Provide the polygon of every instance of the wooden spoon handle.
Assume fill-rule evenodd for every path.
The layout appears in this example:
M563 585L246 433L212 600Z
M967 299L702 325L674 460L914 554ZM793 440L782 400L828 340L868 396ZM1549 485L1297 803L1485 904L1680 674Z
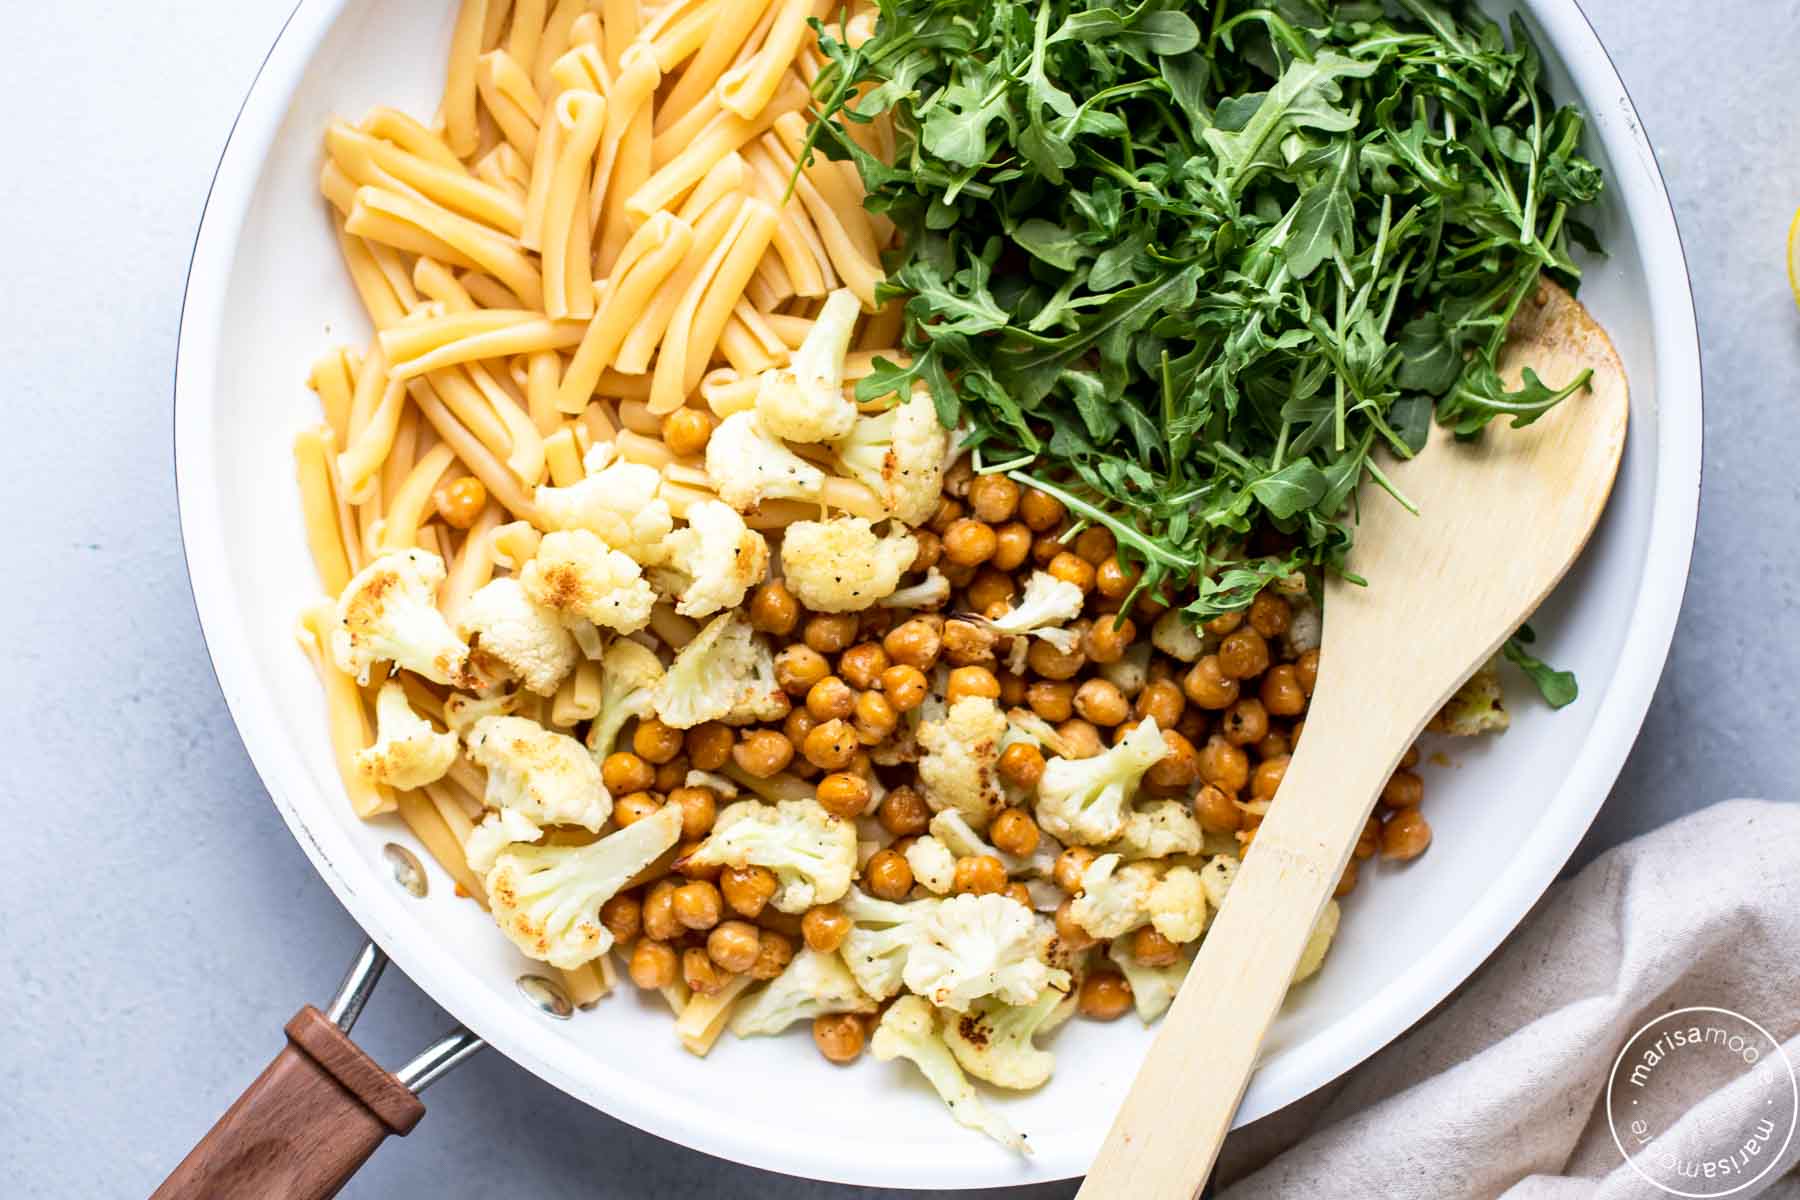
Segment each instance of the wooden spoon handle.
M426 1111L415 1093L377 1064L317 1008L308 1005L286 1024L287 1046L233 1104L152 1196L152 1200L215 1200L220 1197L255 1196L262 1200L324 1200L335 1195L389 1134L407 1134Z
M1260 1045L1287 992L1300 955L1349 858L1381 787L1421 725L1392 707L1383 712L1323 711L1331 696L1357 690L1340 688L1329 694L1321 684L1302 742L1281 784L1281 797L1258 828L1219 915L1207 931L1194 963L1079 1194L1088 1200L1191 1200L1203 1186L1255 1066ZM1370 753L1370 746L1398 746L1391 757Z

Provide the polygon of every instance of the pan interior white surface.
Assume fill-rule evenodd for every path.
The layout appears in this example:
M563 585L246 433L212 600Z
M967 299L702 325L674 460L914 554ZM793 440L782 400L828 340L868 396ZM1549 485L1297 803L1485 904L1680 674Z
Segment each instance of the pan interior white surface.
M367 336L315 184L324 123L386 102L428 118L439 89L452 0L303 0L259 76L219 168L197 245L182 322L176 394L176 444L183 531L200 614L224 694L260 773L298 840L340 899L407 973L457 1017L535 1074L608 1113L695 1149L771 1169L837 1181L920 1187L994 1186L1079 1175L1099 1144L1150 1037L1132 1017L1107 1026L1075 1021L1055 1038L1057 1076L1037 1094L1003 1103L1037 1148L1021 1160L956 1125L907 1066L868 1061L846 1071L824 1063L799 1025L785 1039L722 1040L706 1061L682 1051L661 998L640 999L628 986L568 1022L542 1015L513 982L528 966L432 864L430 895L416 900L395 884L382 846L411 840L397 820L364 825L349 812L333 768L316 681L291 635L300 605L319 590L303 541L290 450L293 432L320 417L304 381L312 359L329 344ZM1596 223L1609 257L1592 264L1581 295L1609 329L1631 377L1633 424L1617 491L1592 546L1537 621L1545 657L1580 674L1582 700L1553 716L1513 681L1514 728L1503 738L1457 749L1453 768L1427 770L1435 845L1413 865L1365 870L1323 973L1292 996L1238 1117L1252 1120L1315 1089L1392 1039L1470 974L1540 896L1588 826L1630 747L1663 664L1686 576L1699 482L1700 382L1692 302L1668 200L1630 103L1588 24L1569 0L1539 0L1523 7L1544 48L1558 99L1579 98L1591 118L1589 148L1609 183Z

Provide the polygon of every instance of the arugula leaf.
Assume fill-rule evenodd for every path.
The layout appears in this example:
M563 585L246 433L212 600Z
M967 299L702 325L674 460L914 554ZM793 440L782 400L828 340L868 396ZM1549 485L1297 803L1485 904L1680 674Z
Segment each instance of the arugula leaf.
M1560 709L1575 701L1579 693L1577 680L1572 672L1552 668L1531 654L1525 647L1535 641L1535 634L1529 625L1525 625L1503 645L1503 656L1523 671L1537 688L1541 696L1552 709Z

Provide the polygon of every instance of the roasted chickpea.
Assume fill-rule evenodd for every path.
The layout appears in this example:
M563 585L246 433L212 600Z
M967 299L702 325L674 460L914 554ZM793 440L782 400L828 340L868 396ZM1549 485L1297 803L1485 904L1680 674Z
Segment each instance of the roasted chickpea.
M792 644L785 647L773 657L777 683L789 696L798 697L806 695L810 688L830 674L829 663L820 652L802 644Z
M1136 585L1141 575L1140 568L1124 566L1116 557L1109 556L1097 565L1095 586L1101 595L1111 600L1123 600Z
M1244 614L1240 611L1220 614L1204 622L1203 627L1206 632L1216 637L1222 638L1238 629L1243 624Z
M980 569L966 590L965 598L969 608L974 611L985 613L997 605L1007 608L1017 588L1012 576L990 565Z
M1221 668L1227 676L1236 680L1246 680L1261 674L1270 666L1270 656L1266 640L1252 628L1241 628L1226 636L1220 643L1217 656Z
M658 810L662 805L659 798L647 790L641 790L624 794L615 800L612 816L621 828L628 826Z
M1094 620L1083 641L1083 646L1089 661L1105 664L1119 662L1138 634L1136 626L1130 618L1117 618L1109 614L1103 614Z
M759 934L759 955L748 972L754 980L770 980L780 975L792 960L794 953L793 943L785 934L769 929L762 929Z
M872 791L868 782L860 776L846 772L835 772L825 776L817 785L816 796L818 803L833 815L846 819L853 819L864 812L872 797Z
M1074 551L1077 555L1094 567L1113 557L1116 549L1116 539L1110 530L1103 526L1091 526L1080 533L1075 540Z
M1193 805L1196 817L1203 831L1216 834L1234 834L1242 825L1242 815L1230 795L1216 785L1206 784L1199 789L1194 798Z
M1023 676L1003 671L997 674L1000 690L999 701L1002 707L1012 708L1024 704L1027 690L1027 684Z
M862 881L869 893L881 899L895 901L903 899L912 888L914 880L912 869L903 854L888 848L877 852L864 867Z
M674 913L678 921L689 930L709 930L719 923L722 915L722 901L719 890L712 882L702 879L696 879L683 884L676 889L673 898Z
M1153 719L1162 730L1174 729L1183 716L1187 702L1179 686L1167 679L1152 679L1138 694L1134 707L1134 714L1140 719Z
M771 579L756 588L752 595L749 610L752 627L758 631L778 636L788 636L798 625L801 610L798 601L780 579Z
M1077 953L1095 944L1096 939L1074 920L1072 916L1073 898L1062 900L1055 911L1053 919L1055 934L1064 947L1072 953Z
M811 687L806 694L806 710L819 722L848 717L854 709L856 694L844 681L834 676L827 676Z
M959 700L969 696L996 699L1000 696L999 682L991 670L979 666L958 667L950 672L946 693L946 702L953 705Z
M996 525L1011 520L1019 506L1021 490L1018 484L1004 475L995 473L976 476L970 483L967 498L972 514L982 521Z
M1142 926L1133 933L1130 946L1132 957L1142 965L1150 967L1166 967L1174 964L1180 956L1180 947L1151 926Z
M706 447L714 427L714 419L710 413L702 409L684 406L669 413L662 422L662 440L671 452L682 457L700 454Z
M1000 571L1009 572L1017 570L1030 556L1033 539L1030 529L1022 522L1012 521L996 528L996 549L989 562L992 567Z
M793 761L794 745L779 732L771 729L754 729L747 734L731 750L732 759L740 769L757 778L769 778L779 773Z
M963 856L956 861L953 889L956 894L991 894L1003 891L1007 883L1005 868L998 859L991 855ZM912 882L908 871L908 887Z
M1195 662L1182 681L1182 689L1188 700L1201 708L1215 711L1227 708L1238 699L1240 685L1236 678L1226 673L1217 655L1205 655Z
M889 666L887 654L877 642L863 642L843 652L837 664L837 675L854 689L867 690L876 686L882 674Z
M858 740L854 731L848 723L840 719L833 719L820 724L807 734L801 750L808 762L822 770L833 771L848 765L856 751Z
M1097 727L1080 718L1072 718L1056 726L1057 732L1065 744L1063 758L1082 759L1097 756L1105 748Z
M909 786L901 786L888 791L879 806L877 817L884 830L897 837L922 834L928 827L932 812L917 790Z
M650 789L654 784L655 772L648 762L634 753L619 751L608 755L602 763L602 780L610 794L617 795Z
M1084 558L1074 553L1062 550L1050 562L1047 569L1049 574L1058 579L1080 588L1084 593L1093 590L1096 580L1096 573L1094 565Z
M724 971L734 974L746 972L754 965L760 952L760 937L757 928L750 922L732 919L722 922L710 931L706 940L706 952L714 963Z
M1030 554L1031 561L1037 568L1045 568L1060 555L1068 551L1068 545L1055 536L1046 534L1038 537L1033 542Z
M1034 532L1042 532L1056 528L1064 521L1066 511L1061 502L1048 494L1033 488L1027 488L1019 499L1019 518Z
M908 569L912 572L922 573L937 565L942 556L942 544L938 534L927 528L920 528L912 531L917 548L914 558Z
M680 805L683 812L682 837L686 840L695 840L703 837L712 829L717 813L717 797L711 789L703 787L680 787L668 793L668 803Z
M922 672L929 671L936 663L942 648L941 627L921 618L914 618L903 623L888 633L883 640L883 647L890 660L897 664L911 667Z
M673 899L678 886L672 879L664 879L653 884L645 894L641 907L640 921L645 937L657 941L668 941L680 935L684 928L674 912Z
M1380 850L1383 858L1398 861L1410 860L1423 853L1431 842L1431 829L1427 820L1416 807L1397 809L1382 825L1380 836Z
M942 634L942 649L945 660L954 667L981 666L992 664L995 658L994 648L999 637L993 630L972 621L954 619L946 622Z
M1146 772L1145 781L1150 790L1165 794L1185 794L1199 778L1198 752L1189 739L1174 730L1162 730L1167 753Z
M1293 664L1296 678L1306 696L1311 697L1316 684L1319 666L1319 650L1310 649L1301 653Z
M1077 714L1099 727L1108 728L1117 726L1131 715L1131 704L1117 686L1105 679L1093 678L1082 683L1076 691L1074 707Z
M648 763L658 765L669 762L682 752L684 732L666 725L654 717L644 717L637 722L632 738L632 749L638 757Z
M1199 771L1201 779L1233 794L1241 792L1248 783L1249 767L1247 756L1242 750L1219 735L1213 735L1199 751Z
M1068 720L1073 713L1073 704L1076 688L1074 684L1064 681L1039 681L1029 684L1026 693L1026 703L1035 714L1046 721L1054 723Z
M1035 911L1033 900L1029 889L1025 883L1018 881L1011 881L1000 893L1026 909Z
M1353 856L1346 864L1338 882L1334 889L1333 896L1337 898L1341 898L1353 890L1357 882L1359 871L1358 861Z
M1027 654L1027 662L1031 669L1044 678L1054 680L1066 680L1075 676L1086 663L1086 657L1080 647L1065 652L1052 643L1038 638L1033 638Z
M914 667L901 664L892 666L883 671L879 681L882 692L896 711L900 713L910 712L922 703L929 691L929 682L921 671Z
M1265 639L1272 639L1286 632L1291 622L1292 608L1287 599L1272 591L1266 590L1255 596L1248 613L1248 624Z
M809 909L802 918L801 925L802 936L807 946L818 953L832 953L838 949L852 928L852 922L837 905L821 905Z
M1405 770L1411 770L1417 767L1421 756L1416 743L1405 751L1396 769Z
M1093 862L1096 856L1090 848L1079 846L1072 846L1064 849L1056 858L1053 865L1053 878L1057 885L1072 895L1079 894L1082 889L1082 878L1086 870Z
M728 762L735 737L732 728L719 722L707 722L687 730L684 739L685 750L693 768L705 771L717 771Z
M1254 800L1272 800L1276 795L1290 761L1290 756L1283 755L1278 757L1266 759L1257 764L1251 778L1251 793Z
M753 918L760 915L777 889L778 883L773 873L766 868L758 866L727 867L722 870L717 884L725 904L744 917Z
M859 627L859 619L855 614L843 613L819 613L808 618L803 629L803 639L806 645L821 654L835 654L849 647L855 640Z
M991 823L988 834L995 847L1005 853L1022 858L1034 852L1040 842L1040 830L1030 814L1023 808L1009 807L997 814Z
M1027 790L1035 787L1046 769L1046 761L1041 751L1034 745L1024 742L1018 742L1009 746L1001 753L997 766L1001 778L1014 787Z
M675 983L679 967L677 954L674 949L664 943L643 938L633 947L628 964L628 975L635 986L644 990L662 989Z
M1274 758L1291 753L1291 743L1284 732L1272 726L1270 732L1255 745L1258 759Z
M793 746L803 745L806 735L821 722L809 710L802 706L791 711L782 724L782 733Z
M852 716L852 724L858 740L862 745L871 746L877 745L889 736L898 725L898 714L888 699L881 692L867 691L857 697Z
M487 503L487 490L479 479L471 475L465 475L437 486L432 498L437 514L449 526L458 530L466 530L471 527Z
M943 555L951 563L966 567L975 567L990 560L997 549L997 535L993 527L978 520L963 518L952 522L942 533Z
M1395 771L1384 786L1380 795L1380 801L1383 806L1390 809L1416 808L1421 802L1423 794L1423 778L1415 772L1408 770Z
M602 924L618 943L628 943L637 937L642 927L641 918L642 914L641 903L634 895L622 893L612 897L602 904L599 915Z
M841 1065L854 1061L862 1053L865 1037L864 1027L854 1014L824 1014L813 1019L812 1026L813 1039L821 1054L830 1062Z
M1101 970L1089 974L1082 982L1079 993L1078 1008L1083 1015L1096 1020L1110 1021L1118 1018L1131 1009L1133 1002L1130 986L1120 973L1110 970Z
M721 990L728 981L728 976L716 965L703 947L694 946L681 951L681 972L683 980L692 992L699 995L711 995Z
M1262 702L1253 698L1242 698L1227 709L1220 721L1220 734L1235 746L1243 746L1260 741L1268 732L1268 714Z
M1375 816L1371 815L1367 820L1353 851L1353 858L1357 860L1367 860L1375 854L1380 845L1381 824Z
M1307 694L1299 683L1297 671L1293 665L1282 664L1270 668L1264 675L1260 687L1261 702L1268 712L1277 716L1290 717L1300 715L1307 707Z

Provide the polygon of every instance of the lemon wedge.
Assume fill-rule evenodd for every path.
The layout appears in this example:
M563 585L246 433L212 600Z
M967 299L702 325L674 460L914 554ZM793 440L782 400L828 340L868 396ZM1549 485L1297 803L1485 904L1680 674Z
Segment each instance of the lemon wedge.
M1797 304L1800 305L1800 209L1797 209L1788 233L1787 244L1787 263L1788 279Z

